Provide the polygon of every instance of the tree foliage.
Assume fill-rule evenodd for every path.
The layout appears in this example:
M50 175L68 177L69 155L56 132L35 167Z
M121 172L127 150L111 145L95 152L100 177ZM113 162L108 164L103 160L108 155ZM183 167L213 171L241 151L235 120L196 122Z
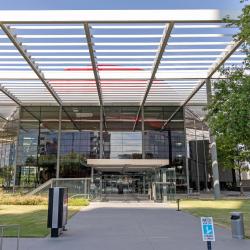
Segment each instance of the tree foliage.
M229 24L234 26L236 25L239 29L239 33L235 36L235 40L244 40L244 51L247 55L247 56L241 67L237 67L223 68L221 71L226 77L215 82L214 85L214 94L210 103L208 106L208 111L207 120L211 129L213 134L216 136L217 140L218 153L220 162L225 167L237 167L239 162L249 161L250 157L250 79L249 70L250 62L249 64L250 28L250 5L246 5L242 10L242 13L238 20L228 20Z
M232 25L236 25L239 29L239 31L236 36L237 39L242 39L246 41L246 43L250 44L250 6L248 2L248 0L244 0L240 1L243 3L245 2L247 3L245 7L242 10L242 14L240 15L238 20L230 20L230 16L228 20Z

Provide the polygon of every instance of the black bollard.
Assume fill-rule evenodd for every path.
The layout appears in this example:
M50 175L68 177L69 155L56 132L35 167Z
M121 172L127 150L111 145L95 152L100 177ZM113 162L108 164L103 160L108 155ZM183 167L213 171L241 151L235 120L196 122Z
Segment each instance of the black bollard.
M181 211L180 208L180 199L177 199L177 211Z
M212 250L212 246L211 241L207 241L207 250Z

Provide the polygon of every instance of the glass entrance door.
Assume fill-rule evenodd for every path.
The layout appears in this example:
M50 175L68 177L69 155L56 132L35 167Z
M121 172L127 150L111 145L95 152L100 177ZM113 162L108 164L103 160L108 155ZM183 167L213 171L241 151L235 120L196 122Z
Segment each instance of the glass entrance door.
M135 175L129 174L112 174L112 175L110 175L106 174L102 175L102 193L105 194L146 194L148 186L149 186L145 177L144 174L133 174Z
M175 168L166 168L164 169L160 169L156 175L157 177L155 183L154 181L152 186L153 190L153 197L155 201L164 201L162 202L168 201L175 200L176 192L176 175Z
M122 175L116 174L118 175L103 175L102 178L102 193L107 194L123 194L132 193L134 189L133 187L134 185L134 179L126 175Z

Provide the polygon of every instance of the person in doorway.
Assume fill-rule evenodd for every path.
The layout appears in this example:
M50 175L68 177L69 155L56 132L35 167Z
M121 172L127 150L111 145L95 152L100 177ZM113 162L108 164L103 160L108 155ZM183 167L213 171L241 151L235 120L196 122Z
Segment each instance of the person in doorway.
M123 194L123 183L120 182L118 185L118 194Z

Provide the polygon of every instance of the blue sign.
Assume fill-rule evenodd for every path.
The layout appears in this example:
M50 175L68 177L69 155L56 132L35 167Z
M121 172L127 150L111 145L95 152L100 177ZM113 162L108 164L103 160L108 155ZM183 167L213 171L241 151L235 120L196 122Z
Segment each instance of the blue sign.
M213 222L213 218L211 217L201 217L201 221L202 235L203 241L215 241L214 227Z

